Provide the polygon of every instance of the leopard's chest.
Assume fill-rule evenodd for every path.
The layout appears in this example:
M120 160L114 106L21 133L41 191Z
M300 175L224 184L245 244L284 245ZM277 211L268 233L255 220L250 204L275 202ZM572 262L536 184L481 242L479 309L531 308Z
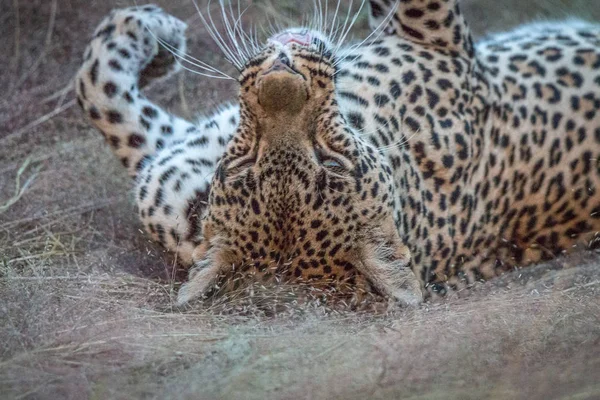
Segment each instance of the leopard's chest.
M360 136L375 146L385 156L393 171L397 194L395 216L398 229L405 242L410 246L414 263L421 267L423 281L430 281L429 271L454 269L466 254L462 244L475 241L475 226L480 228L476 235L485 237L488 233L481 224L487 206L483 198L490 195L490 190L477 182L487 172L490 150L489 139L494 133L494 127L489 124L492 106L489 101L491 87L477 69L477 65L459 57L439 51L411 51L407 43L394 37L362 51L357 59L344 65L339 80L338 99L348 121Z

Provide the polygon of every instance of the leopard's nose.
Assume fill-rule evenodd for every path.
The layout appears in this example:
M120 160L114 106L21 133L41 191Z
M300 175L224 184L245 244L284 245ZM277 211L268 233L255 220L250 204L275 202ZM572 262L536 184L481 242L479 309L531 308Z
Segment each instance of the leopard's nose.
M287 64L286 66L285 63L279 59L276 59L278 60L274 62L272 67L270 68L274 71L281 71L287 68Z
M269 68L262 74L263 76L275 72L286 72L292 74L297 74L298 72L294 70L291 64L289 57L282 51L277 58L273 62Z
M289 69L289 66L285 63L279 58L273 63L273 64L269 70L272 71L284 71Z

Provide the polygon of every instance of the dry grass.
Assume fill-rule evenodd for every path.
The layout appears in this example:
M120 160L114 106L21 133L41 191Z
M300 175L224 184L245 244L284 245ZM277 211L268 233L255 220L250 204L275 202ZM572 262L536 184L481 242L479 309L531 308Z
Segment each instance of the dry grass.
M270 317L266 313L275 297L245 296L246 308L233 310L232 303L207 304L187 310L170 310L172 286L125 274L105 273L62 275L7 274L3 270L2 287L3 296L1 337L0 390L11 395L35 398L89 397L94 398L382 398L576 398L594 399L600 395L597 376L600 369L600 298L597 259L580 257L569 261L578 263L578 267L563 269L558 262L534 271L527 277L514 276L476 290L463 299L457 298L416 309L380 313L343 311L313 304L309 307L288 304L287 311Z
M9 39L2 42L0 89L5 95L0 101L0 398L128 398L282 398L399 398L412 399L551 398L600 399L600 255L581 254L515 273L451 298L416 309L387 311L383 309L356 311L321 303L313 292L303 303L292 288L247 291L185 309L173 309L173 298L180 281L170 259L142 235L128 192L130 182L114 158L75 108L70 81L77 68L86 39L85 35L112 6L130 5L129 1L91 2L78 0L0 2L0 31ZM539 17L564 16L564 10L573 10L588 18L600 20L600 9L593 0L512 1L465 0L466 11L478 35ZM150 89L151 97L183 116L207 109L235 95L235 85L204 79L187 73L177 81L160 82ZM193 16L191 0L157 2L177 16L190 16L190 48L195 56L227 68ZM302 8L294 0L256 1L255 21L274 16L272 3L277 5L277 18L295 19ZM357 32L365 29L365 17L358 20Z

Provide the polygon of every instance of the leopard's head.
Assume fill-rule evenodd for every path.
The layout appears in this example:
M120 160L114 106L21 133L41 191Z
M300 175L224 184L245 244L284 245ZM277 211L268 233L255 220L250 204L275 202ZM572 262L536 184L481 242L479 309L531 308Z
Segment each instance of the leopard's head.
M271 38L261 52L248 61L240 77L240 124L217 168L212 184L207 212L203 222L203 241L194 254L197 271L208 268L225 272L234 270L252 272L260 279L267 280L276 277L289 281L309 281L313 284L328 284L344 281L353 283L362 268L378 269L380 263L393 264L393 268L403 268L410 262L410 253L399 237L393 215L395 196L391 170L377 150L363 140L340 113L336 100L336 59L327 40L318 33L300 29L291 29ZM186 288L187 298L195 297L193 273Z

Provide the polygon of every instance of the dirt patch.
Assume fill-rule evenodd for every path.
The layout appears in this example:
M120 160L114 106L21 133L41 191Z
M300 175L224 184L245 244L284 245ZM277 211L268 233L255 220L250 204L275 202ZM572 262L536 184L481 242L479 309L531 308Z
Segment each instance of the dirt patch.
M474 398L600 398L600 328L599 257L592 254L577 255L514 273L450 298L411 310L353 312L325 306L316 301L298 306L283 289L271 294L242 293L232 302L217 301L182 311L171 307L178 284L171 259L143 235L129 193L131 183L120 165L77 109L70 83L77 69L88 37L101 17L113 7L130 5L128 1L47 0L0 2L0 28L3 32L0 89L0 208L0 232L0 392L6 398L348 398ZM600 21L598 1L517 1L467 0L464 9L478 36L527 21L575 14ZM235 84L184 73L148 87L148 96L186 118L235 98ZM191 0L156 2L189 23L189 49L194 56L232 72L198 21ZM309 7L306 2L284 1L256 1L247 18L267 27L267 19L298 21ZM367 29L364 13L354 28L358 36ZM283 304L273 317L274 304Z

